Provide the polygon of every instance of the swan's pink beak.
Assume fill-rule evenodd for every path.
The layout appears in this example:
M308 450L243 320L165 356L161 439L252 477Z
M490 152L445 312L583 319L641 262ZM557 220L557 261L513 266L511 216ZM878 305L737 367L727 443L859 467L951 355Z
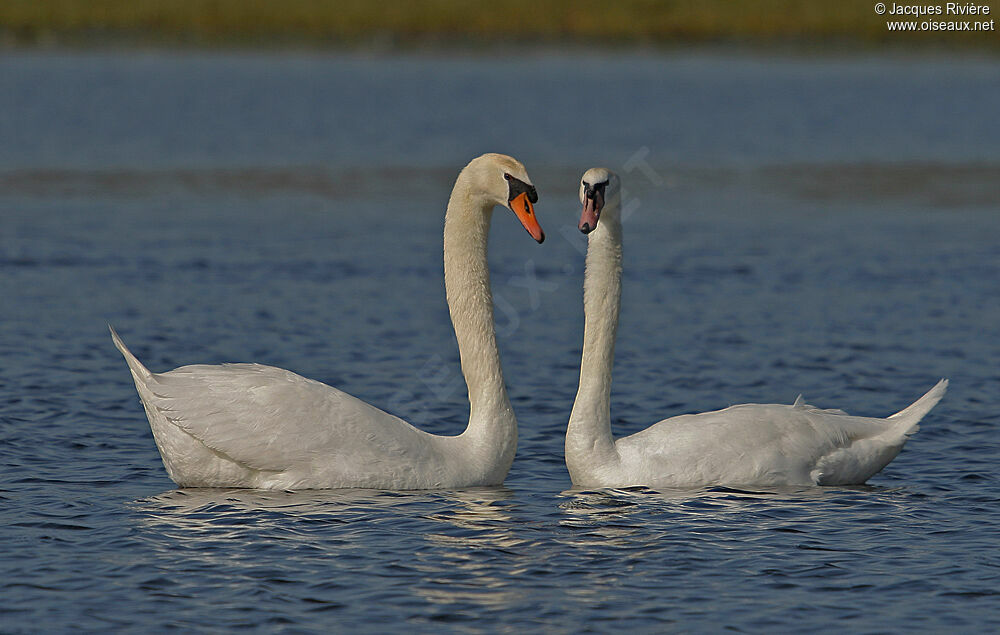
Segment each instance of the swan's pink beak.
M604 202L603 194L599 191L593 193L593 197L587 196L585 200L584 206L578 227L582 233L587 234L596 229Z
M544 232L540 226L534 213L533 206L529 199L527 192L523 192L510 200L508 204L510 208L515 214L529 234L539 243L543 242L545 238Z

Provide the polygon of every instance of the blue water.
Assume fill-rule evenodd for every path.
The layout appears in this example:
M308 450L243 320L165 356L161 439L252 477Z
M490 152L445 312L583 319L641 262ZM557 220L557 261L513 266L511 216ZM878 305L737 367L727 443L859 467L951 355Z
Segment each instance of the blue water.
M136 53L18 54L0 57L0 630L7 632L88 630L437 631L851 631L984 631L1000 621L1000 441L996 403L1000 381L1000 77L996 60L940 57L778 58L707 53L685 56L366 57ZM443 293L440 239L444 204L458 167L482 151L506 151L523 159L540 193L537 211L550 239L537 247L505 213L495 215L490 253L503 362L521 431L518 455L505 487L441 492L177 490L166 476L126 369L105 328L112 322L140 358L157 371L193 362L254 361L280 366L337 386L439 434L461 431L467 411ZM572 490L562 460L562 436L574 393L583 325L576 178L594 163L620 171L627 190L625 288L613 402L615 433L628 434L666 416L749 401L789 403L801 392L814 404L877 417L896 412L945 376L952 388L898 458L864 487L752 491L715 489L681 492Z

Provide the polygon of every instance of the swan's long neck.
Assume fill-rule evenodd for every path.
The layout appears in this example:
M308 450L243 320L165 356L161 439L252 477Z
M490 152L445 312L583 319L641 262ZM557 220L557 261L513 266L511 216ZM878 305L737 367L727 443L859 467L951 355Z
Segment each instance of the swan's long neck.
M618 461L610 426L610 399L613 361L621 298L622 248L620 220L606 209L597 227L589 236L584 287L585 326L579 386L567 430L566 445L567 464L574 482L584 482L582 475L573 475L585 466L605 465ZM608 206L618 203L609 201Z
M475 194L462 174L458 179L448 204L444 233L444 266L447 301L460 352L461 365L468 389L470 405L470 421L462 437L470 441L475 448L488 449L505 475L513 459L517 434L516 423L504 382L494 328L493 299L490 286L487 256L487 239L494 204Z

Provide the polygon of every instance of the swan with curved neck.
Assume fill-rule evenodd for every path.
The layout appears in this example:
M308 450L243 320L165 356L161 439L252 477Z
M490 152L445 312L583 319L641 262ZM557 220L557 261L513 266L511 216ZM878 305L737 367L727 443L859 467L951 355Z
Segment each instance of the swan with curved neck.
M605 168L593 168L585 173L580 184L580 202L584 205L578 229L589 235L584 288L585 327L579 386L565 437L565 459L574 487L615 487L636 486L684 488L718 485L838 485L863 483L895 458L924 415L936 405L946 390L948 380L943 380L909 407L885 419L850 416L840 410L820 410L798 399L793 405L743 404L717 411L671 417L635 434L615 440L611 434L610 411L611 377L621 298L622 248L620 177Z
M444 234L444 264L446 293L470 400L469 423L459 436L436 436L420 430L400 419L335 388L281 369L256 364L194 365L159 374L150 372L133 356L112 328L112 339L129 366L169 477L182 487L238 487L276 489L361 488L386 489L448 489L502 484L512 463L517 443L516 419L507 394L496 343L487 258L487 237L494 206L501 205L511 209L531 236L540 244L545 238L533 211L538 196L522 164L507 155L487 154L472 160L459 174L446 209Z

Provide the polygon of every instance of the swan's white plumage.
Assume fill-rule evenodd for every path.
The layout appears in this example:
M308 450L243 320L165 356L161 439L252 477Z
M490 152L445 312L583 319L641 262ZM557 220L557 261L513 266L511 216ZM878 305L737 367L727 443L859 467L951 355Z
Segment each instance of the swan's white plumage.
M864 483L896 457L909 435L917 431L919 421L944 395L948 382L944 379L909 407L885 419L851 416L841 410L819 408L806 404L800 395L792 405L744 404L717 411L672 417L630 436L613 440L610 424L611 372L620 305L621 267L620 183L616 174L597 167L584 174L583 183L608 183L596 228L590 231L585 283L586 321L580 383L566 435L566 462L574 485L582 487L620 487L640 485L652 487L699 487L711 485L836 485ZM593 222L593 209L588 207L581 184L581 202L585 204L584 217Z
M255 364L190 365L157 375L144 367L112 329L112 339L128 364L169 476L182 487L246 487L276 489L337 488L419 489L454 488L501 484L510 467L516 446L517 426L506 392L496 346L486 256L486 240L492 208L509 200L505 173L530 184L523 166L514 159L501 155L485 155L472 161L459 175L449 203L445 226L445 268L448 297L472 404L469 425L460 436L433 436L340 390L282 369Z

